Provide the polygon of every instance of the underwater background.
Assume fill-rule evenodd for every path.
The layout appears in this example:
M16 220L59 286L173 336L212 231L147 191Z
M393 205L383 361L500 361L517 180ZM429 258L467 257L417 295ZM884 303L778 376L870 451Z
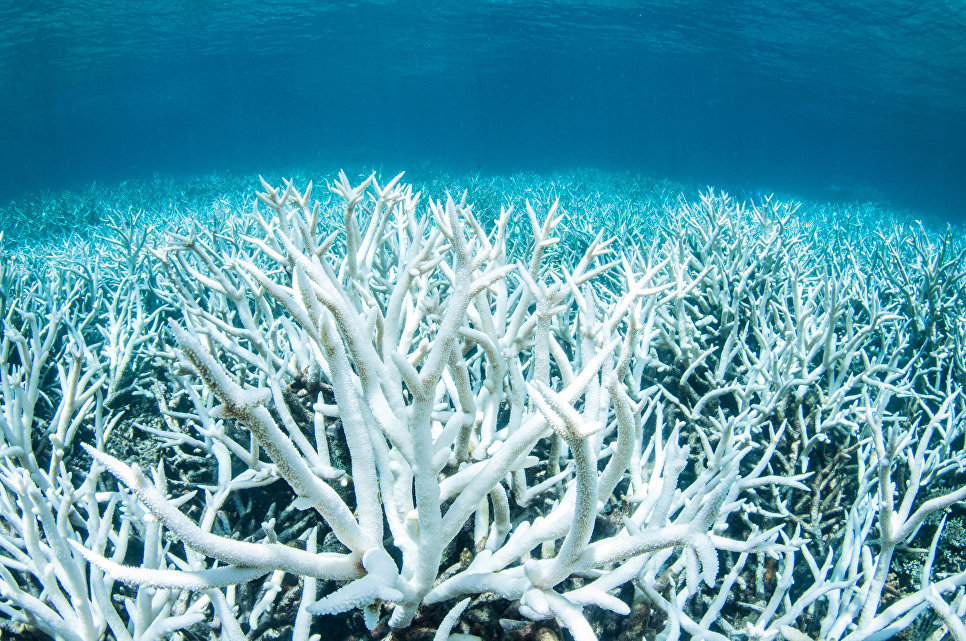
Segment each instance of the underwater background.
M361 641L861 641L966 639L966 6L961 2L467 1L419 2L0 0L0 641Z
M479 171L484 174L591 167L633 171L730 189L740 195L779 191L817 200L871 200L961 222L966 192L966 4L949 1L788 1L692 2L565 1L315 2L310 0L70 2L8 0L0 6L0 204L39 190L60 190L157 174L184 176L223 171L258 173L290 167L365 165L392 175L401 170Z

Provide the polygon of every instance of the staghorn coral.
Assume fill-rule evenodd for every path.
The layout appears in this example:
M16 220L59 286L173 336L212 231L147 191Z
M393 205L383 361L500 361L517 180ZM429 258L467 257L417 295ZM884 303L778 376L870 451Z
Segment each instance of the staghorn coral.
M15 526L5 530L6 614L66 639L66 617L91 615L85 639L107 633L137 638L198 623L211 604L223 638L252 635L285 592L286 573L301 581L292 638L309 639L318 616L362 607L368 627L397 634L439 626L441 638L498 595L510 605L502 630L563 627L578 640L614 633L621 618L659 636L858 639L892 637L931 610L955 638L966 573L932 571L945 528L923 531L926 519L964 500L961 253L946 241L916 241L919 270L880 272L881 256L903 265L903 229L878 236L827 234L828 222L769 200L747 208L710 193L662 218L607 218L625 237L618 244L594 230L601 219L585 197L566 223L559 205L490 211L484 224L464 199L428 202L396 178L381 186L373 176L353 186L344 174L330 187L337 201L314 202L308 190L265 188L251 214L222 225L177 232L148 259L136 217L111 219L118 271L90 265L66 302L40 311L54 329L36 324L32 290L21 279L8 286L5 354L2 373L17 383L5 387L6 523L31 524L17 501L40 501L35 539L50 547L54 577L21 561ZM143 430L163 439L175 470L202 456L209 469L173 486L160 466L149 480L137 467L105 453L107 409L127 396L151 391L162 414ZM47 426L19 411L18 388L35 353L60 363L71 353L86 355L60 377L61 410ZM55 472L93 419L92 474L82 486ZM925 555L919 586L889 592L890 571L917 548ZM127 617L104 605L123 583L154 605ZM123 540L150 523L151 539L139 568L125 559ZM97 285L128 287L130 302L87 294ZM125 520L93 507L92 497L131 506ZM270 489L286 504L256 509L251 492ZM168 370L168 383L146 389L151 359ZM263 575L263 588L238 611L241 586ZM16 479L33 477L59 485L42 496ZM45 428L54 448L16 440ZM44 523L44 500L62 514L57 527ZM113 579L103 593L82 587L103 574ZM920 317L911 316L915 297L930 301ZM33 580L49 585L38 604ZM121 481L120 488L105 483L104 468Z

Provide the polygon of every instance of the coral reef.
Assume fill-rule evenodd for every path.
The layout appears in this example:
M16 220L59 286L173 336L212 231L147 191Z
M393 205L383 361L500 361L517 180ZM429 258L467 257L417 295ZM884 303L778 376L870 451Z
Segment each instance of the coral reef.
M803 207L771 199L741 204L713 191L680 200L670 183L591 173L563 178L466 179L472 195L427 201L399 175L382 185L373 174L354 185L343 172L321 196L288 180L249 199L187 195L184 210L155 193L156 213L112 209L87 237L47 247L27 244L29 217L17 217L18 245L0 252L0 612L6 630L72 641L218 637L225 639L315 638L692 639L878 640L898 636L964 639L966 486L966 252L951 229L943 234L863 208ZM442 178L424 188L441 194Z

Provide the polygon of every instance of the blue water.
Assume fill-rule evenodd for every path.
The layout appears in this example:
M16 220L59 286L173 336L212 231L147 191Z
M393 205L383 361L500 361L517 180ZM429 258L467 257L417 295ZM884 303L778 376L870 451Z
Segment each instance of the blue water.
M490 173L587 167L637 170L655 175L742 189L767 189L829 199L869 198L962 220L966 213L966 4L952 1L805 1L511 2L373 2L142 0L137 2L5 0L0 11L0 203L38 189L55 190L160 173L186 175L222 170L265 172L280 167L362 163L387 170L433 167Z

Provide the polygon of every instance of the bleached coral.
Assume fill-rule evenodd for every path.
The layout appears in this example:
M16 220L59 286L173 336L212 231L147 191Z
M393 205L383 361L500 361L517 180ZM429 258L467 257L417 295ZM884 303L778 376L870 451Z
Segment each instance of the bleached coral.
M98 346L87 342L96 313L84 313L82 284L62 273L63 280L38 284L18 270L11 270L4 291L7 304L0 350L0 522L0 610L10 630L37 629L54 638L70 641L97 641L109 633L116 639L145 641L159 639L205 619L206 601L182 602L180 591L119 590L117 580L105 576L100 568L87 563L91 554L114 566L139 549L139 564L146 571L164 571L169 562L158 522L124 490L104 490L101 485L102 468L96 464L82 471L67 465L68 454L81 434L87 432L93 446L102 449L122 416L109 416L105 408L109 366L100 360Z
M311 617L363 608L367 625L407 626L430 605L459 601L440 626L449 630L482 593L503 597L529 619L553 619L580 640L597 638L598 609L624 615L648 606L661 636L849 639L888 638L932 607L955 637L966 573L930 576L942 538L937 531L920 585L886 596L896 554L905 554L931 516L965 499L964 473L963 253L917 238L909 272L907 243L898 236L844 239L799 213L769 200L747 209L712 193L645 228L619 216L607 223L626 234L619 243L596 232L593 211L576 211L568 224L555 203L542 215L526 201L522 217L503 207L487 227L463 198L427 203L398 177L381 186L373 176L354 186L343 173L330 187L341 207L313 202L311 191L268 186L250 215L219 229L189 229L153 252L154 262L127 259L130 292L152 296L153 307L106 305L103 362L81 369L92 392L69 392L71 376L64 376L64 399L79 398L59 424L82 425L90 411L79 406L135 390L129 370L153 355L167 360L175 389L154 385L164 421L143 426L181 457L203 453L212 461L214 481L173 499L162 467L149 480L136 466L103 452L103 438L87 451L122 483L116 501L140 501L135 519L174 536L180 547L160 550L149 570L128 566L68 528L65 549L79 569L171 595L167 606L199 615L210 601L226 638L245 634L230 609L238 594L229 586L266 575L266 591L248 618L251 631L278 595L285 572L303 578L294 638L309 639ZM225 508L238 493L282 481L292 491L296 528L280 538L271 519L258 532L227 519ZM8 595L12 613L30 611L29 594ZM141 242L119 222L120 249ZM15 488L18 471L31 463L14 459L7 486ZM97 475L77 495L94 497ZM315 538L329 534L320 553Z

